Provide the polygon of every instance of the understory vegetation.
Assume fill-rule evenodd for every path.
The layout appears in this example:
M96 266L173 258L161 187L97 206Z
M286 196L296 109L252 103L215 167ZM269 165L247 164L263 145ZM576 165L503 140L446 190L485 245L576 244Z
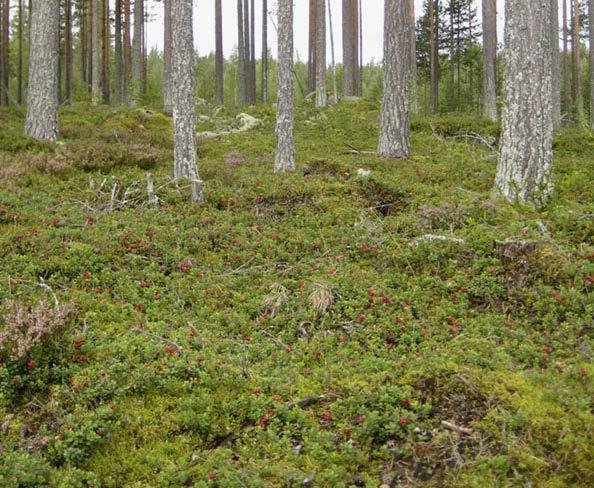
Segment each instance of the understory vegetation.
M153 110L82 106L62 110L60 143L38 143L21 135L24 115L15 110L0 111L0 485L4 487L262 487L267 486L594 487L594 183L594 134L577 129L560 130L555 141L554 192L544 209L510 205L492 196L499 126L471 117L449 116L413 119L413 157L401 162L375 158L379 112L376 103L357 101L319 110L303 103L297 111L297 173L286 176L273 174L275 113L271 107L249 107L245 111L261 121L254 130L201 141L198 164L205 189L205 204L192 205L185 183L173 181L171 118ZM234 125L237 111L200 106L199 132L222 131ZM149 199L147 171L154 189Z

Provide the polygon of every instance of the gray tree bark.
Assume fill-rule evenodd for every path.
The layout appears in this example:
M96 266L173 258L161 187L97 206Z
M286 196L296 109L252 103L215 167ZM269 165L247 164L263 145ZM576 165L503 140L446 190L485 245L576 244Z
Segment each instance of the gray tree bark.
M246 73L247 69L246 64L246 51L244 29L244 23L243 0L237 0L238 31L238 59L237 72L238 94L238 101L239 105L247 105L247 80Z
M589 62L590 84L590 128L594 131L594 0L589 0Z
M278 0L278 91L277 112L276 133L277 143L275 165L275 172L295 171L294 123L293 68L293 0Z
M383 91L383 97L380 118L380 132L378 148L378 156L389 158L406 158L410 156L410 124L408 98L408 89L410 78L410 61L409 56L404 56L400 54L410 52L410 46L409 27L410 19L408 2L400 0L385 0L384 27Z
M31 16L30 35L29 76L27 99L27 115L25 123L25 131L27 135L39 140L56 140L58 136L59 98L58 85L59 41L59 0L33 0Z
M308 68L308 94L316 91L316 82L315 77L317 64L316 59L317 44L316 40L317 32L317 0L309 0L309 23Z
M584 108L582 84L581 58L580 33L581 29L580 20L580 0L573 0L571 5L572 21L572 34L571 38L572 52L572 69L573 73L572 80L572 99L574 107L574 111L576 120L580 125L584 123Z
M429 0L430 2L429 10L430 20L430 112L433 114L437 114L439 110L439 33L439 0Z
M550 47L551 4L550 0L515 0L506 3L504 107L500 158L497 170L495 188L510 201L541 203L549 192L549 175L552 163L553 122L551 96L552 72L550 61Z
M559 36L559 9L558 0L551 0L551 54L552 76L552 97L553 123L555 128L559 127L561 122L561 72L560 59Z
M166 113L171 113L173 107L172 94L171 71L171 58L172 54L171 49L171 0L164 0L164 68L163 91L163 108Z
M409 40L409 101L410 109L413 114L417 114L419 112L418 99L418 77L417 62L416 47L415 18L415 11L414 0L408 0L408 14L409 18L408 22Z
M497 4L496 0L482 0L483 29L483 116L491 120L496 121L498 117L497 102L496 67L497 45Z
M267 0L262 0L262 55L261 78L261 96L263 105L268 103L268 15Z
M116 103L121 104L123 100L123 61L122 38L122 0L116 0L114 9L115 17L115 33L114 54L115 58L114 71L114 80L115 84L114 95Z
M215 100L218 105L222 105L224 101L224 68L223 45L223 33L221 0L215 0Z
M101 95L100 88L100 75L102 66L100 62L100 25L99 4L100 0L91 0L92 16L91 21L92 57L92 101L93 105L97 105L99 103Z
M142 93L143 69L143 35L144 13L144 0L134 0L134 18L132 50L132 81L133 103L140 104Z
M325 107L327 103L326 76L326 11L325 4L326 0L316 0L317 4L316 13L317 11L316 22L316 107Z
M588 15L590 22L590 129L594 130L594 0L590 0L588 7Z
M327 6L328 10L329 29L330 33L331 53L332 78L333 88L333 100L330 104L334 104L338 102L338 97L337 80L336 69L335 52L332 13L331 0L328 0Z
M174 144L174 177L189 179L192 185L192 200L198 203L203 201L202 184L199 178L196 159L195 134L195 108L193 68L194 62L193 29L192 17L193 11L192 0L171 0L172 14L172 86L173 108Z

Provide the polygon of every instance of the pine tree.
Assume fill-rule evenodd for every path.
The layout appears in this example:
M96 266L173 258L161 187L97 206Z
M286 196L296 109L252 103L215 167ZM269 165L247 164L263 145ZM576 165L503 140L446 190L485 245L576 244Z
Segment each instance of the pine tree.
M294 122L293 73L293 0L278 0L278 94L277 113L276 134L277 142L275 164L275 172L295 171Z
M497 52L497 5L496 0L483 0L482 6L483 24L483 115L490 120L496 121L498 117L497 104L496 64Z
M215 98L217 104L222 105L224 101L224 68L223 45L223 32L222 11L221 0L215 0L215 81Z
M408 90L410 75L409 57L400 55L410 49L409 25L410 19L408 2L404 2L400 0L385 0L384 29L383 89L383 96L380 119L380 134L378 148L378 156L389 158L405 158L410 156L410 128Z
M25 125L25 131L27 135L39 140L55 140L58 136L58 114L59 104L58 81L59 47L59 0L33 0L32 4L30 32L29 80L27 98L27 115Z
M166 113L171 113L172 109L172 91L171 68L171 60L172 56L171 47L171 31L172 27L171 8L171 0L164 0L163 4L164 10L164 44L163 59L164 63L163 80L163 108Z
M317 12L316 19L316 77L316 107L324 107L327 103L326 76L326 11L325 4L326 0L317 0L316 11Z
M268 49L268 13L267 0L262 0L262 51L261 80L261 88L262 96L261 94L262 103L267 105L268 101L268 56L269 58Z
M203 201L202 183L199 178L196 160L195 133L194 70L193 26L192 21L193 13L192 0L171 0L172 20L172 82L173 104L174 148L174 177L188 179L192 185L192 200L197 203Z
M143 62L144 58L143 37L144 11L144 0L134 0L134 19L132 51L132 79L133 101L135 104L139 104L142 98L143 78Z
M545 198L549 191L549 175L552 163L553 122L551 96L552 78L551 63L541 61L550 58L550 34L551 4L550 0L515 0L506 4L504 105L500 160L498 165L495 185L497 190L510 201L527 202Z

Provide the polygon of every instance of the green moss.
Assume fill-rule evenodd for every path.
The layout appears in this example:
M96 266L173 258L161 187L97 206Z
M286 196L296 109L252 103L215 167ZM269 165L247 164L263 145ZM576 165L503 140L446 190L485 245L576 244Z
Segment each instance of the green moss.
M414 120L413 156L404 162L376 159L377 103L359 101L322 110L306 105L297 108L297 173L274 175L274 110L267 106L245 109L263 122L250 132L202 142L198 148L200 171L207 192L204 206L192 206L184 183L172 183L171 119L153 110L78 106L63 111L60 145L38 145L21 137L22 113L2 112L9 136L0 147L0 300L32 304L49 296L40 279L52 288L60 302L76 304L74 322L25 361L0 365L0 422L12 415L0 435L4 449L0 471L7 486L113 487L180 486L297 486L311 478L313 486L379 485L384 477L413 481L419 486L590 486L594 483L592 441L593 353L591 339L593 255L594 159L587 135L561 130L556 141L555 194L543 210L504 204L491 194L497 154L478 140L458 137L470 132L497 139L499 127L485 121L462 117L422 118ZM539 241L539 245L516 261L503 257L494 241ZM227 108L215 117L199 121L200 130L227 124L238 112ZM312 295L324 285L332 292L331 308L321 314ZM146 199L145 170L151 170L160 204L152 209ZM425 233L455 236L466 241L410 244ZM465 434L446 428L444 422L473 431ZM14 480L15 465L21 466L21 484ZM357 177L359 167L371 172L370 178ZM201 107L201 113L213 117L210 107ZM114 184L118 203L111 202Z

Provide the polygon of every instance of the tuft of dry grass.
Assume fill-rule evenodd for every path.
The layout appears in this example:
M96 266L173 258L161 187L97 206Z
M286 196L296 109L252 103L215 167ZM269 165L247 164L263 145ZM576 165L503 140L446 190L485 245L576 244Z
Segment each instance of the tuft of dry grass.
M326 282L321 284L317 284L312 292L309 297L309 302L317 311L321 313L325 313L330 310L334 302L334 295L330 287Z
M283 306L288 300L289 292L282 284L275 283L271 285L269 294L264 297L262 304L264 311L273 317L278 313Z

